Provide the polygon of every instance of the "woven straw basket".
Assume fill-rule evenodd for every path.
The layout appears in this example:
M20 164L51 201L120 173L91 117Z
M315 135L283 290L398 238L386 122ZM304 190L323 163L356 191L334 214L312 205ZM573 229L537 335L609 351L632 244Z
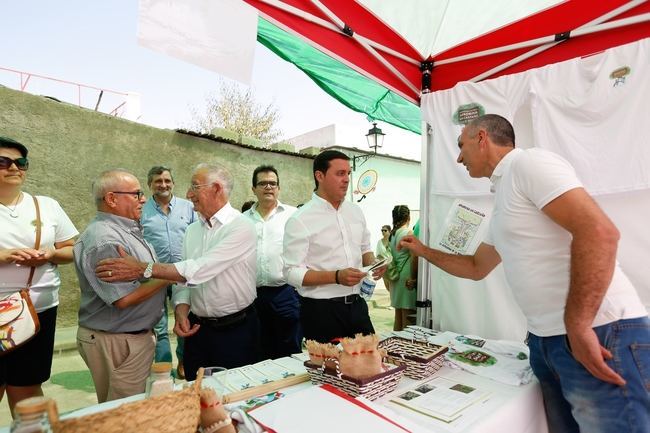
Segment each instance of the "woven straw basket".
M304 365L313 384L329 384L354 397L358 396L362 396L370 400L374 400L394 390L404 373L405 366L385 365L386 370L378 375L363 379L352 378L345 375L338 374L335 369L326 368L313 364L309 361L305 361ZM338 365L338 360L330 359L330 361L335 361Z
M442 367L444 360L444 353L448 352L448 347L423 342L415 340L409 340L398 337L390 337L378 343L378 348L383 348L388 352L387 360L396 364L406 364L406 369L405 376L418 380L431 376Z
M130 432L139 433L196 433L200 420L200 386L204 370L200 369L195 382L188 388L139 401L125 404L109 410L76 418L53 422L53 433L126 433Z

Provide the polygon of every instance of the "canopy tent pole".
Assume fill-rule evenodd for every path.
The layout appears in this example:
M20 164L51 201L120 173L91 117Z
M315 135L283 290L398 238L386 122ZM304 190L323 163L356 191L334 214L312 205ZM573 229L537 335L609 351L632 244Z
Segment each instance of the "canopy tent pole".
M420 213L419 238L422 243L426 245L430 245L429 227L430 185L430 171L433 166L432 161L433 132L428 122L422 121L421 144L420 185ZM420 257L418 261L417 291L416 310L416 325L432 329L433 321L433 313L431 297L430 264L424 259Z

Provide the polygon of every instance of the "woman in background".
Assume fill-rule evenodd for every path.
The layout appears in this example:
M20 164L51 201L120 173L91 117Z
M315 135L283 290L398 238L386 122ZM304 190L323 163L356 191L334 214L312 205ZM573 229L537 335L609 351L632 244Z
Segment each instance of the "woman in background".
M37 223L36 210L33 197L22 190L29 164L27 157L28 150L24 145L11 139L0 137L0 299L27 286L31 267L35 267L30 293L31 299L38 314L41 328L37 335L25 344L0 357L0 401L6 391L11 412L17 402L30 397L43 395L41 384L50 378L60 282L57 265L71 262L73 258L72 248L78 232L57 201L45 196L37 196L41 219L41 237L39 249L35 249L36 227Z
M376 249L375 256L378 259L383 259L391 256L389 241L389 239L391 228L389 225L384 225L381 229L382 238L378 241ZM390 290L389 281L386 275L384 273L383 281L387 290Z
M393 262L398 272L398 278L390 282L390 291L391 305L395 310L394 330L398 331L402 330L408 325L416 324L414 319L416 312L415 308L417 293L413 288L408 288L406 283L411 277L411 253L406 249L397 252L397 246L402 238L408 234L413 234L409 229L410 217L410 211L407 205L397 205L392 209L393 226L390 235L390 250L393 258Z

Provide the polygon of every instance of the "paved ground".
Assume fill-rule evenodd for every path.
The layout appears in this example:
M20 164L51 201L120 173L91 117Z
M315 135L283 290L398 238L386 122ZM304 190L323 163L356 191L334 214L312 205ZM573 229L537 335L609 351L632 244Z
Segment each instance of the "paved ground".
M69 411L96 404L96 398L90 374L85 364L76 350L76 327L57 329L55 340L55 351L50 380L43 385L45 395L56 400L60 413ZM394 314L390 306L389 295L383 286L383 282L379 281L374 295L369 304L370 315L376 330L379 334L392 330ZM0 404L0 426L6 426L11 422L11 418L5 397ZM171 338L173 346L176 338ZM173 354L176 347L172 347ZM173 319L169 322L173 324Z

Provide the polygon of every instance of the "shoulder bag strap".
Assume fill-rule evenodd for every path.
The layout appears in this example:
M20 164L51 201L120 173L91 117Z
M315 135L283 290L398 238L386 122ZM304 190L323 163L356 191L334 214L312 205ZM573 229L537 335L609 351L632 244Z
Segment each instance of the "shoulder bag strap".
M41 232L41 221L39 204L36 196L32 196L34 202L36 214L36 233L35 244L34 249L38 250L40 248ZM31 286L33 277L35 270L35 266L31 266L30 272L26 288L28 291Z

